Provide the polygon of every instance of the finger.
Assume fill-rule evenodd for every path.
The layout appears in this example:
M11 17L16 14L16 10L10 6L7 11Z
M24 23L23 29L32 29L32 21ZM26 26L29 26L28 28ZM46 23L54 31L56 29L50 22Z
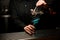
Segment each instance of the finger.
M32 25L28 25L32 28L34 29L36 28Z
M27 33L31 35L33 33L29 32L29 30L26 30L26 34Z
M24 30L29 34L32 34L32 31L28 29Z
M35 31L32 27L28 26L27 29L32 33L36 32Z
M36 30L31 27L27 27L31 32L32 33L36 32L34 31Z
M32 25L28 25L31 27L28 27L32 30L31 31L35 32L35 27Z
M34 34L35 32L35 31L29 28L27 27L29 26L25 27L25 31L29 34ZM28 33L28 31L29 31L29 32Z
M32 34L30 29L26 27L24 29L28 34Z
M32 30L34 29L30 26L26 27L29 28L31 30Z

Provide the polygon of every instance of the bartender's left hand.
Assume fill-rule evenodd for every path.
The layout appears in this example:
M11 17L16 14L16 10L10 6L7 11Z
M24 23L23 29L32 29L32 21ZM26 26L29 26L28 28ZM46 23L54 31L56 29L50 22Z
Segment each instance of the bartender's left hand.
M29 24L30 25L25 26L24 28L25 32L26 32L31 35L35 33L35 27L34 26Z

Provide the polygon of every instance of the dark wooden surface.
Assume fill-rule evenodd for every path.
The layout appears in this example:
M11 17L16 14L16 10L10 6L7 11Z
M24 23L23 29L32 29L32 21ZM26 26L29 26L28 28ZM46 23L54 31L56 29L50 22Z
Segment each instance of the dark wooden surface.
M56 40L60 39L60 30L38 30L38 32L37 30L35 34L31 36L24 32L21 32L9 33L0 34L0 40Z

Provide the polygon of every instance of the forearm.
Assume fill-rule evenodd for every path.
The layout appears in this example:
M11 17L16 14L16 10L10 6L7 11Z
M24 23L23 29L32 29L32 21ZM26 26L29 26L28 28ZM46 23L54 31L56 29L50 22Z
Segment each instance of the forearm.
M20 20L18 19L20 18L18 14L19 12L15 4L16 3L11 3L10 6L10 12L12 19L14 22L14 24L19 25L17 26L24 27L26 25Z
M24 24L21 20L17 19L14 19L14 23L23 28L26 26L25 23Z

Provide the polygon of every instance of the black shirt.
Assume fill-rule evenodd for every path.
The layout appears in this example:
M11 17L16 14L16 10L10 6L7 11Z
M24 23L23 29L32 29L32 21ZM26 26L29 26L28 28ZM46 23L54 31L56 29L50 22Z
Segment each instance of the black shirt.
M32 0L31 1L30 0L28 1L28 0L12 0L10 1L10 14L11 14L12 18L13 21L12 22L14 24L13 30L15 28L15 30L20 31L20 29L23 29L26 25L31 24L32 19L34 18L32 17L30 9L34 9L36 5L37 0L36 1L35 0L32 1ZM41 16L39 15L40 17L39 18L41 19L39 21L37 25L37 27L38 29L52 28L52 26L54 26L55 25L55 21L57 21L55 20L55 16L54 17L50 15L49 13L48 14L45 14L45 13L42 15ZM17 27L15 27L15 24ZM55 21L54 21L55 20Z

